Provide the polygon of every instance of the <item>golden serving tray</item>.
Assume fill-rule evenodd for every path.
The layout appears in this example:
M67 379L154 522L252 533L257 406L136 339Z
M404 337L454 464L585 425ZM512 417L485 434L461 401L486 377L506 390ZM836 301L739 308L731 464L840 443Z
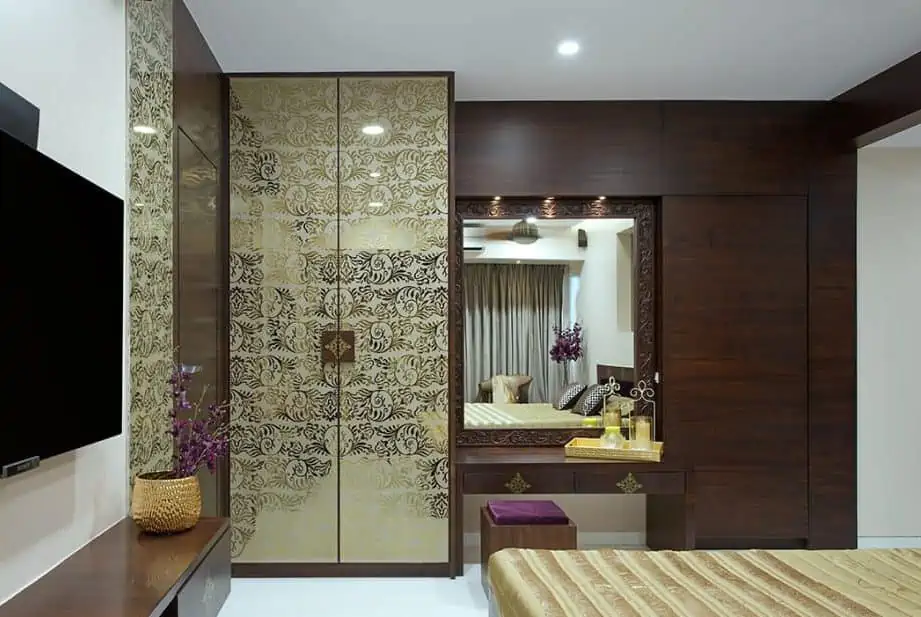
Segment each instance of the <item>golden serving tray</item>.
M642 462L661 462L664 442L652 442L651 449L638 450L629 448L631 442L626 442L624 447L620 448L602 447L600 438L574 438L564 446L564 452L566 457L586 458Z

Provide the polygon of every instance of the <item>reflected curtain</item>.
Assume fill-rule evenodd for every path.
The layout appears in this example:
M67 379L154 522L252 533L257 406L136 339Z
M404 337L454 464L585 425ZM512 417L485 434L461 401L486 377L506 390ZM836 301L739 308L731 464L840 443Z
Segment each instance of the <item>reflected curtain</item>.
M465 332L465 401L475 401L478 383L499 374L523 374L533 377L529 392L529 402L549 402L564 385L564 368L549 359L549 349L554 339L553 327L561 325L563 316L564 286L567 272L564 265L465 264L464 270Z

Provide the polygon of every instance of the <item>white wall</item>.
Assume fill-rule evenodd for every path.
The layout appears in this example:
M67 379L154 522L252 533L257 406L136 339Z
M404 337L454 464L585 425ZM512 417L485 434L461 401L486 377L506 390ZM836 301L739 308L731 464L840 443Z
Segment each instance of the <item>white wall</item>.
M916 473L921 467L921 398L916 387L919 377L921 345L921 173L921 148L864 148L858 154L857 241L858 507L858 532L862 545L881 545L884 538L913 538L921 542L921 484Z
M579 291L576 303L577 319L584 327L586 354L583 364L589 372L585 379L594 380L596 365L603 364L630 367L634 366L634 336L632 330L624 327L618 314L622 309L619 295L625 285L628 291L632 285L632 278L621 276L623 269L618 265L624 258L620 250L618 234L633 226L633 219L612 219L608 220L587 221L581 226L586 230L588 242L580 275Z
M41 108L40 150L115 194L124 197L126 181L126 81L125 0L0 0L0 81ZM0 482L0 604L123 517L127 511L127 478L126 439L123 435L44 462L39 470ZM58 400L54 404L83 410L79 398ZM87 396L71 392L73 397Z

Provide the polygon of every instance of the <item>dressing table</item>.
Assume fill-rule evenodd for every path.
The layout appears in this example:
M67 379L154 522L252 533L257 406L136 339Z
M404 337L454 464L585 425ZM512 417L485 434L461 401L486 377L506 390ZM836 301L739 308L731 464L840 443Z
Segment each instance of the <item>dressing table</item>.
M517 428L507 422L488 427L463 421L465 408L474 402L473 387L491 376L486 370L464 372L465 359L479 367L490 364L489 352L480 345L469 350L465 346L465 320L471 309L464 303L464 264L478 260L465 254L462 235L454 233L454 253L451 262L451 315L453 324L450 356L453 417L452 555L463 555L463 504L465 495L558 494L640 495L646 498L646 542L653 549L689 549L695 546L693 477L682 463L675 420L664 409L655 415L655 434L666 443L661 463L642 463L566 457L563 446L574 437L599 437L600 428ZM494 231L502 220L537 225L529 232L540 236L542 227L552 234L551 222L572 219L573 227L599 219L632 219L621 225L584 225L590 233L579 232L580 244L627 247L617 255L618 265L604 277L612 286L621 285L615 298L610 287L598 292L596 306L610 307L610 320L586 328L587 344L601 346L605 328L618 329L633 343L632 361L621 366L602 363L590 368L595 384L606 384L613 376L618 382L656 383L656 291L655 202L640 200L611 200L457 199L453 229L481 234L483 243L502 235ZM583 283L578 292L588 307L594 299ZM622 290L627 290L629 320L623 320ZM570 273L584 272L588 267L568 265ZM644 400L636 399L635 407L648 414ZM460 574L462 559L454 557L454 572ZM493 367L494 371L513 371L518 367ZM625 254L629 262L626 268L619 262ZM476 333L474 341L491 340Z

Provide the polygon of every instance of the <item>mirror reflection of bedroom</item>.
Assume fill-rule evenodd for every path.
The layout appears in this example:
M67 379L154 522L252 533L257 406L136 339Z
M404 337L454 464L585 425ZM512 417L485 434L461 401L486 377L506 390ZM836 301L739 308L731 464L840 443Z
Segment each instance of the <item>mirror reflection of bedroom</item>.
M465 219L464 224L464 372L465 386L464 429L568 429L594 425L604 410L607 378L613 374L620 383L625 414L633 407L628 394L633 384L635 296L634 219L532 219Z

